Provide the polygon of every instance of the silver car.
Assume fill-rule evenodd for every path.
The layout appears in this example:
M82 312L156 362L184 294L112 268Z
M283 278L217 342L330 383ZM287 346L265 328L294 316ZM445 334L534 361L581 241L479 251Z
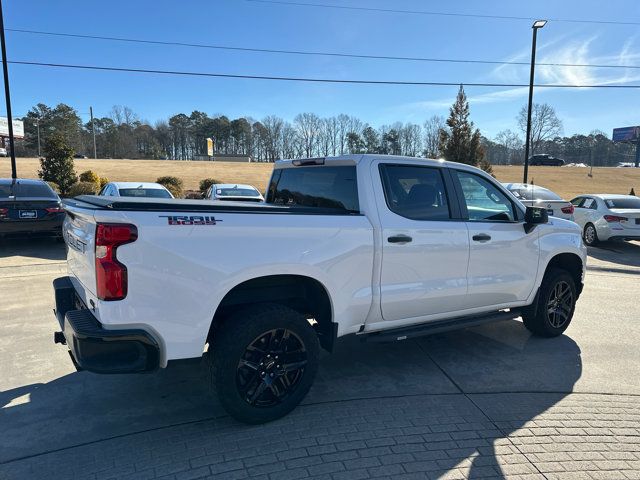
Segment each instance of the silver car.
M548 189L535 185L520 183L502 183L520 202L526 206L540 207L547 209L548 215L573 221L574 219L574 205L570 202L561 198L560 196Z
M264 202L264 199L262 195L256 188L251 185L237 184L213 184L208 190L205 196L206 199L222 201L233 201L256 202Z
M582 227L585 244L591 246L596 245L599 241L616 240L640 240L640 198L631 195L597 194L585 194L575 198L570 202L575 206L574 221Z

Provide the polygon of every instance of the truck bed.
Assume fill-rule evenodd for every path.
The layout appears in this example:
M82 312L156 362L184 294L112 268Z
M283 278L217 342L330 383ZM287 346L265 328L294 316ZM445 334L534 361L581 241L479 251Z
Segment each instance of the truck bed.
M63 204L84 209L120 211L142 211L224 213L273 214L316 215L344 215L353 216L362 214L341 209L312 207L290 206L285 206L239 202L219 202L207 200L148 199L142 198L128 198L90 195L82 195L71 199L64 199Z

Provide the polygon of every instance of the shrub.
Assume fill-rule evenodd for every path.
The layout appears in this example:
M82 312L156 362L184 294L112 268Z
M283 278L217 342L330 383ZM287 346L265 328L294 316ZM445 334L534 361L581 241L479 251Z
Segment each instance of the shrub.
M100 176L99 181L100 191L108 182L109 184L109 179L106 177L101 177Z
M188 190L184 192L184 198L189 199L203 199L203 193L199 191L189 190Z
M219 183L216 179L210 178L206 178L202 180L201 180L199 184L199 188L200 192L204 195L210 187L214 184Z
M54 182L50 181L49 181L47 182L46 182L53 190L55 193L59 194L60 192L59 186Z
M87 182L81 181L77 182L71 186L68 192L68 197L74 197L80 195L95 195L98 191L98 184L93 182Z
M183 180L177 177L171 176L164 176L158 178L155 182L164 186L171 192L174 197L178 198L182 198L183 194Z
M79 176L79 181L82 182L90 182L94 183L99 184L100 180L100 178L96 173L91 170L89 170L82 172Z
M66 196L71 186L78 181L74 169L73 155L74 151L60 134L54 133L47 138L45 142L44 149L45 157L40 159L41 168L38 173L39 177L48 182L53 182L58 185L60 193Z

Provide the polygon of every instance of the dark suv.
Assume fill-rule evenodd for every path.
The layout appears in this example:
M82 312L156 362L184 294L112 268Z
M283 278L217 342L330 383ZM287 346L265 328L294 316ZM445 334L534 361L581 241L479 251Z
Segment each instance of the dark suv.
M562 166L565 164L564 160L552 156L548 154L536 154L529 158L529 165L534 166Z

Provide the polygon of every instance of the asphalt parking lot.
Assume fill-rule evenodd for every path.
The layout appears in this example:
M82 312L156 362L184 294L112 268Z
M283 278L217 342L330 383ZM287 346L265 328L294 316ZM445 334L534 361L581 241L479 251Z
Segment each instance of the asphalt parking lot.
M640 305L640 243L613 244L591 249L586 284L572 324L563 337L544 340L532 337L519 321L509 321L393 344L363 344L353 338L342 341L333 355L324 355L318 379L302 406L285 418L263 426L244 426L228 418L210 391L202 365L178 365L155 374L131 376L102 376L74 370L65 348L53 344L52 333L58 327L53 314L52 278L66 274L64 245L46 240L0 243L0 479L46 478L131 479L246 478L292 479L297 478L357 479L362 478L640 478Z

